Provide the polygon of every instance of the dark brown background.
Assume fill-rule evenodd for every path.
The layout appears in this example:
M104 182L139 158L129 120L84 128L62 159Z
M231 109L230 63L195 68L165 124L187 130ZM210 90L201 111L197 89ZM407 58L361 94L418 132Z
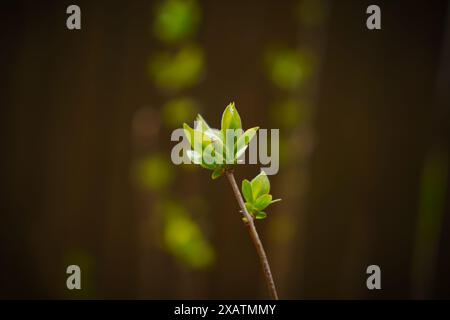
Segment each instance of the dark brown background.
M422 262L431 269L424 283L413 274L424 167L430 154L442 158L448 176L450 53L449 7L446 1L332 1L326 24L315 30L303 30L292 18L293 1L201 1L202 21L195 41L205 50L206 70L199 84L187 92L201 102L202 113L216 127L226 103L234 100L246 126L271 127L268 106L277 94L264 74L260 56L270 42L313 46L321 66L306 96L315 103L315 116L308 128L314 133L314 149L304 162L281 166L279 175L273 178L273 195L285 199L267 220L258 224L282 298L450 298L450 236L449 187L445 187L444 208L431 236L438 241L427 249L436 253L435 260ZM177 178L169 193L174 197L197 196L207 203L201 226L216 251L216 262L206 270L191 270L152 242L154 229L148 228L149 246L145 240L145 221L154 215L153 206L162 196L140 191L129 177L133 161L144 152L170 154L169 129L158 129L157 138L142 150L133 142L132 127L135 110L149 105L158 124L160 106L168 96L154 88L145 71L149 55L163 47L150 33L153 3L145 1L76 1L82 11L82 31L70 31L65 28L66 8L72 1L7 1L1 5L1 70L0 137L1 145L0 298L267 298L262 277L251 243L236 214L237 208L226 180L210 181L208 172L180 173L181 168L172 166ZM78 263L83 269L83 292L69 292L65 287L65 266ZM366 7L373 2L382 7L382 31L366 30ZM382 271L382 291L369 291L365 287L367 265L378 264ZM287 232L275 225L277 214L294 227L288 240L276 242L280 233ZM257 167L249 166L238 170L238 180L257 174ZM280 136L296 134L281 128Z

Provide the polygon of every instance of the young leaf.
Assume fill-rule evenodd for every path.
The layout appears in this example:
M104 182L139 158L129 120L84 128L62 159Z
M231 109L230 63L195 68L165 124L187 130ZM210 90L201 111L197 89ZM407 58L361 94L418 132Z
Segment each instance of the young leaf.
M192 148L195 150L205 147L212 142L211 138L210 138L203 132L199 130L191 128L190 126L185 123L183 124L184 132Z
M282 201L282 199L276 199L274 200L273 200L269 203L271 204Z
M214 164L221 165L225 162L224 161L222 153L221 145L216 144L212 142L204 148L202 153L203 155L203 160L208 164Z
M188 141L192 148L193 147L194 133L194 129L190 127L190 126L185 123L183 123L183 127L185 135L188 140Z
M222 177L223 172L222 168L216 168L213 172L211 176L212 179L214 180L220 177L221 175Z
M261 173L254 178L251 182L253 197L255 199L259 198L261 196L270 192L270 183L268 178L265 172L261 170Z
M267 215L265 212L261 211L260 211L256 213L255 218L258 219L264 219L268 216Z
M250 182L246 179L245 178L242 182L242 192L246 201L252 203L253 201L252 190Z
M271 203L272 197L270 194L266 194L261 196L254 202L254 206L258 211L263 210Z
M206 121L204 119L200 114L198 114L196 120L196 124L195 129L197 129L197 130L201 127L204 132L208 130L210 130L210 128Z
M237 149L236 155L236 159L240 158L243 155L247 148L250 142L255 135L259 127L255 127L249 129L245 131L245 133L238 138L236 145L236 151Z
M204 133L212 142L224 144L223 141L222 131L215 129L209 129L204 132Z
M237 146L239 150L241 148L244 146L248 145L255 135L259 128L260 127L255 127L246 130L243 135L240 136L237 142Z
M229 129L242 129L241 119L233 101L233 104L232 102L228 105L224 111L222 116L221 125L221 129L224 136L226 136L226 130Z

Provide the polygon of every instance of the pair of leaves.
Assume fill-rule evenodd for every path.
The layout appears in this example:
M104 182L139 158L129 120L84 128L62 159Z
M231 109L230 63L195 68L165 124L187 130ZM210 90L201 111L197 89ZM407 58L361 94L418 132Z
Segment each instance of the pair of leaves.
M215 129L210 127L200 114L196 119L196 124L193 129L188 124L183 124L185 134L193 150L188 150L187 155L193 163L198 164L205 168L213 171L212 178L215 179L221 176L227 168L237 163L237 161L245 152L251 140L256 134L258 127L251 128L243 133L241 119L234 103L230 103L223 112L221 123L221 130ZM233 136L233 141L226 140Z
M272 200L272 195L269 194L270 190L270 182L265 172L261 170L261 173L255 177L251 182L246 179L242 180L242 192L246 201L245 205L249 213L257 219L263 219L267 217L267 214L263 210L267 208L271 204L282 200L280 199Z

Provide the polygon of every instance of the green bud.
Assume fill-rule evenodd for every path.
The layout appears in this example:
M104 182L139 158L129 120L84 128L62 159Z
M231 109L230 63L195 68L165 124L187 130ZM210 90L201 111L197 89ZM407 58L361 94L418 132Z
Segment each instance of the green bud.
M196 123L195 129L198 130L199 130L200 126L202 128L201 130L205 132L209 130L210 130L210 128L206 121L204 119L200 114L198 114L196 120L195 119Z
M228 105L224 111L222 116L221 125L222 132L224 136L225 138L226 136L226 130L229 129L242 129L241 119L237 110L235 106L234 102Z

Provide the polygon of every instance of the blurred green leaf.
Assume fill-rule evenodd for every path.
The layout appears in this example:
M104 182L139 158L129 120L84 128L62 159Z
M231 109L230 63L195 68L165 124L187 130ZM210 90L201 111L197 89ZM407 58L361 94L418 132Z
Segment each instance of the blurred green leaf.
M154 19L153 28L154 33L159 40L168 43L177 43L191 38L196 32L198 28L201 16L200 8L196 0L166 0L157 5L156 12Z
M269 50L265 56L265 61L266 69L269 79L278 87L285 90L295 90L311 75L312 69L312 62L309 56L305 54L292 49L277 49L275 50Z
M137 178L141 186L152 190L156 190L164 188L168 186L172 182L173 178L173 170L170 164L170 159L165 159L162 155L158 154L154 154L140 160L137 164L136 169Z
M195 149L194 146L194 129L189 126L188 124L184 123L183 124L184 133L186 137L187 138L189 143L193 149Z
M155 85L156 86L161 89L175 91L188 88L196 84L199 80L204 68L204 63L203 52L199 47L193 46L185 46L178 52L174 54L167 52L159 53L151 57L148 67L149 73Z
M193 118L198 111L198 107L197 102L193 99L185 97L181 97L179 98L172 99L163 105L163 116L164 124L169 128L176 128L181 123L187 119Z
M240 136L237 140L236 147L236 159L240 158L243 155L247 148L250 142L256 134L256 133L259 128L260 127L255 127L247 130L246 130L244 134Z
M195 130L185 123L183 125L184 132L188 141L193 149L198 152L201 151L212 143L212 139L208 135L203 132L199 130Z
M241 119L235 107L234 103L230 103L223 112L222 119L222 130L211 128L203 117L199 114L196 118L193 129L184 122L183 126L186 137L191 146L197 153L189 152L188 157L192 160L196 160L201 159L201 162L193 162L197 164L202 164L207 163L204 167L212 170L217 169L227 169L236 164L239 157L243 155L248 145L260 127L249 128L244 134L241 125ZM226 144L224 133L227 129L234 130L233 136L234 140Z
M182 262L191 268L200 269L210 266L214 261L215 255L214 250L204 236L200 228L190 216L184 207L178 204L171 202L163 204L162 212L165 223L164 238L167 250Z

